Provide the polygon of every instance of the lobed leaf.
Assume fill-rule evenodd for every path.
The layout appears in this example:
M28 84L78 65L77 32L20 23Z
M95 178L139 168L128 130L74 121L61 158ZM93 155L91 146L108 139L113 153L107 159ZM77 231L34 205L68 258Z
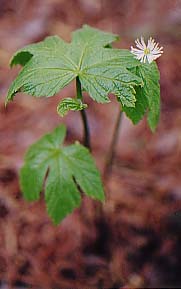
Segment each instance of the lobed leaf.
M47 37L44 41L34 44L29 45L17 52L11 60L11 66L19 64L24 67L10 87L7 97L6 102L13 100L15 94L19 92L24 92L37 97L43 96L48 97L52 96L57 93L77 77L79 77L83 90L88 92L91 98L96 101L102 103L109 102L109 94L113 93L121 104L122 109L135 125L143 118L144 114L148 111L148 124L153 132L156 127L159 119L160 105L160 98L159 75L156 63L144 64L135 59L131 52L125 49L113 49L105 48L111 46L112 42L118 39L117 35L100 31L85 25L81 29L77 30L73 34L71 43L67 43L57 36L53 36ZM58 110L62 115L72 108L77 110L81 107L74 103L69 104L74 101L69 99L58 106Z
M136 99L134 95L135 93L134 87L142 83L140 78L128 70L126 66L136 65L139 62L128 52L117 49L111 49L101 47L108 45L117 39L117 36L94 29L86 26L74 33L72 43L66 43L58 37L49 37L39 43L30 45L17 52L11 61L11 65L20 64L25 66L10 87L7 98L7 102L13 99L14 95L18 92L24 92L37 97L44 96L49 97L55 94L78 76L83 87L90 95L95 100L102 103L109 102L109 93L112 93L119 97L122 105L134 107Z
M100 175L97 169L90 153L86 148L79 144L75 144L65 147L63 145L63 141L65 137L65 127L62 125L58 127L51 133L44 136L29 148L25 156L25 162L20 172L20 182L24 197L28 200L32 201L38 199L43 188L43 184L45 180L45 198L48 213L53 220L55 224L58 224L65 216L73 211L76 207L80 206L81 198L77 185L78 184L84 193L91 197L101 201L105 200Z

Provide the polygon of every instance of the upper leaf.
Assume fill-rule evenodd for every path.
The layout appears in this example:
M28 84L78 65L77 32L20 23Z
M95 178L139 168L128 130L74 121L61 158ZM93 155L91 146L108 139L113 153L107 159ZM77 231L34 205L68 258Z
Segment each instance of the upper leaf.
M52 96L78 76L83 88L89 93L92 98L98 102L109 102L108 94L113 93L118 96L123 105L134 107L135 103L135 86L142 84L142 80L136 75L128 70L127 67L135 66L138 62L129 52L124 50L103 48L100 46L108 44L115 40L116 36L93 29L87 26L74 33L72 43L69 44L57 37L49 37L43 41L37 44L30 45L15 54L11 62L11 66L18 63L24 65L24 67L16 79L12 84L9 90L7 98L7 102L13 99L14 95L20 91L36 96Z
M122 49L112 49L104 48L111 45L113 41L117 40L117 36L113 34L103 32L85 25L73 33L73 38L71 43L66 43L57 36L48 37L40 43L29 45L17 52L12 59L11 65L20 64L24 67L16 79L12 84L9 90L6 102L12 100L15 94L21 91L37 97L42 96L51 96L55 94L78 76L83 90L88 92L92 98L98 102L103 103L109 102L109 93L115 94L122 105L122 109L126 114L135 124L141 120L148 109L148 122L152 131L154 131L159 120L160 100L159 74L156 63L148 64L140 63L128 50ZM65 108L70 109L71 105L66 105L64 101L59 107L59 112L63 114L68 110L62 112ZM73 105L75 109L75 103L72 99Z
M45 196L48 213L53 220L55 224L58 224L67 214L72 212L74 208L78 207L80 205L81 199L77 185L89 196L99 200L104 200L104 195L100 175L88 150L80 144L75 144L65 147L62 145L65 135L65 127L62 125L55 129L52 133L44 136L38 141L30 147L25 157L25 162L20 173L20 182L24 197L28 200L37 200L43 187L43 182L48 171L48 175L45 182Z

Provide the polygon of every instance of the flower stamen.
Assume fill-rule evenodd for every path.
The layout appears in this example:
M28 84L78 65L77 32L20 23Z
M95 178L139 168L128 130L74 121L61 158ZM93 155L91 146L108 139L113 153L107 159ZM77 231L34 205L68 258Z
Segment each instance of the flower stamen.
M146 48L144 50L144 54L147 55L150 53L150 49Z

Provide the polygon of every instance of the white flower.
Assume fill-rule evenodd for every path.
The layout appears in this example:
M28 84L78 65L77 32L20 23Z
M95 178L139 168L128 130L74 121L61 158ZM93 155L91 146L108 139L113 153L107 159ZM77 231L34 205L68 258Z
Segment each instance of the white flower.
M142 62L147 63L145 62L151 63L151 62L159 57L160 57L163 52L163 47L160 47L159 49L158 43L156 43L154 39L151 36L148 40L148 42L147 47L142 36L140 41L138 38L135 42L137 47L138 48L135 48L131 46L131 53L132 53L137 57L135 58L139 60Z

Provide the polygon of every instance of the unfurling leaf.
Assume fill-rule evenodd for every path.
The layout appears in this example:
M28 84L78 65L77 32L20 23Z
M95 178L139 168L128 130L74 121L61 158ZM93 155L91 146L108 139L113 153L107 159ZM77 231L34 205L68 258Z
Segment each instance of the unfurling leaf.
M69 112L68 111L72 110L73 111L79 111L84 109L87 108L87 104L83 104L81 100L80 99L70 98L66 98L64 99L58 104L57 109L58 114L63 117L65 115Z
M64 126L62 125L58 127L51 133L44 136L29 148L25 156L25 162L20 173L20 182L24 197L28 200L32 201L38 199L43 188L43 184L45 179L45 199L48 213L53 220L55 224L58 224L65 216L73 211L76 207L80 206L81 198L78 185L84 193L90 197L102 201L105 199L99 172L96 167L93 159L87 148L77 143L67 146L63 146L66 131Z

